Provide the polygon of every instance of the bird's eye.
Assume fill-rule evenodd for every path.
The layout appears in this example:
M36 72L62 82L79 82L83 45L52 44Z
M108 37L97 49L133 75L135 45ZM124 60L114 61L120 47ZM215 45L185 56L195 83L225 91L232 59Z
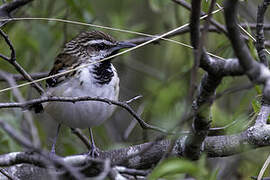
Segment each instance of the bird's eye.
M100 44L95 44L95 47L100 50L101 50L105 49L106 45L103 43L98 43Z

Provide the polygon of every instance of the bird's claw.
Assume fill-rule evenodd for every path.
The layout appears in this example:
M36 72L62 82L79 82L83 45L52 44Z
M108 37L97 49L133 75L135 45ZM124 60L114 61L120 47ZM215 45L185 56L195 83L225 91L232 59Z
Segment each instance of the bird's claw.
M100 152L99 154L100 150L98 148L94 146L94 147L91 148L91 151L90 149L87 155L91 157L91 158L95 158L99 156Z

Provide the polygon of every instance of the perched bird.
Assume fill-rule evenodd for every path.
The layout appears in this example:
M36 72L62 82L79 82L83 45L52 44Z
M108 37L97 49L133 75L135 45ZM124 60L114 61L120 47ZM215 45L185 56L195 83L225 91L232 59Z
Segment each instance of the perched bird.
M98 61L117 53L121 49L134 47L135 44L124 42L114 40L112 37L105 33L100 31L93 31L89 32L83 32L70 41L65 44L61 53L57 56L53 67L49 74L52 75L72 69L82 65L87 65L87 66L64 75L51 78L46 81L48 87L47 94L52 96L71 97L87 96L105 98L112 100L118 100L119 90L119 80L116 69L114 67L111 63L110 59L105 61L99 62ZM72 128L89 128L90 137L92 148L89 152L91 156L97 155L97 149L94 142L91 127L99 125L109 118L112 114L115 108L116 107L106 103L94 101L75 102L74 103L66 102L49 102L44 106L44 110L55 120L59 123L56 135L57 138L61 123ZM53 142L52 152L55 152L55 148L56 138L54 144Z

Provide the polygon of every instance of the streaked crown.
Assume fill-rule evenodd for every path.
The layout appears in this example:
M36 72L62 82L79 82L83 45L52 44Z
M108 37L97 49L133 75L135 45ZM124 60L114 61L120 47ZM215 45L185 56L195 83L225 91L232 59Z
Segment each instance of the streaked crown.
M86 47L89 45L93 47L99 48L99 45L104 45L104 48L107 44L107 46L111 46L115 45L116 41L114 38L109 35L104 33L105 32L97 31L92 31L88 32L83 32L81 33L66 44L66 46L73 45L73 43L76 43L81 46Z
M64 49L64 53L66 53L81 58L81 60L89 60L89 56L91 61L95 61L109 56L115 53L119 50L123 48L135 47L134 46L136 45L129 43L116 41L114 38L103 32L99 31L91 31L89 32L84 32L80 34L73 39L69 42L65 44Z

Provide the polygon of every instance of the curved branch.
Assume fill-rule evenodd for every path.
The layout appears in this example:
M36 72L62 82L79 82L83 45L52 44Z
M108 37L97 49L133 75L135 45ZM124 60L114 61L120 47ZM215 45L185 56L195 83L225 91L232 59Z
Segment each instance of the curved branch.
M265 52L265 48L264 41L265 43L264 34L264 15L270 2L266 0L264 0L261 5L258 6L257 17L256 34L256 47L260 60L264 65L268 66L268 62L266 58Z
M226 25L228 30L229 36L231 42L235 53L239 60L240 65L242 66L245 73L249 78L252 81L259 84L264 84L264 91L263 91L265 99L269 102L270 98L270 73L269 69L262 64L256 61L254 61L249 51L242 38L236 22L237 9L238 1L236 0L227 0L225 3L225 17Z
M227 35L227 32L225 27L221 24L213 19L210 19L210 23L214 25L213 26L217 28L218 30L226 35ZM183 0L171 0L174 2L180 5L188 10L191 10L191 5L185 1ZM202 11L200 11L200 15L205 15L207 14Z
M40 140L38 136L38 132L36 127L35 126L33 121L33 117L31 113L29 112L24 112L23 114L24 118L26 121L29 129L28 132L33 143L35 147L40 147ZM12 77L13 76L9 76L9 74L4 72L0 70L0 77L1 77L6 80L7 83L11 86L17 86L17 85L15 81ZM16 88L12 90L13 93L15 98L16 98L18 102L25 102L25 100L23 96L19 90L20 89Z
M100 166L100 160L110 159L112 166L119 165L135 169L144 169L152 167L161 159L166 150L170 144L170 140L163 140L156 142L150 142L129 147L106 151L100 151L99 161L90 158L86 155L78 155L68 156L61 158L63 162L72 167L84 167L85 172L92 172L99 173L98 168L98 163ZM262 147L270 145L270 125L266 125L262 126L256 125L252 127L241 133L233 135L216 136L210 137L206 137L203 146L203 152L207 153L208 157L222 157L229 156L250 150L255 148ZM19 152L15 152L2 155L0 155L0 166L11 166L23 163L32 164L41 167L45 167L40 160L41 156L37 154L33 153ZM178 139L170 155L175 156L182 157L183 153L184 141L186 137L183 137ZM147 146L148 150L144 153L137 153L146 148ZM125 158L133 154L137 154L137 156L133 156L128 160ZM151 145L149 149L149 144Z
M238 27L236 18L237 12L238 1L236 0L227 0L225 3L225 17L226 25L229 35L229 37L235 53L238 58L241 65L244 69L246 73L247 72L251 70L255 66L257 66L250 53L245 43L241 37L241 34Z
M193 121L191 134L186 137L185 142L184 151L183 155L191 159L198 159L201 153L201 148L204 141L209 132L211 115L210 110L212 104L211 100L215 93L215 91L223 78L214 74L206 73L203 77L201 81L200 86L198 90L198 95L195 101L194 100L193 108L195 112L195 116ZM190 28L194 30L191 33L191 42L194 48L194 56L195 60L194 65L196 62L199 67L201 55L206 54L203 50L205 35L206 37L206 31L208 27L209 18L205 25L205 29L200 38L199 23L201 4L200 6L201 2L198 3L197 1L193 0L192 3L191 19ZM211 5L209 9L209 14L211 14L215 4L215 0L211 0ZM191 75L191 80L196 76L197 69L193 67L192 71L194 71Z
M41 86L38 83L34 82L33 81L32 77L20 66L21 65L17 63L16 59L16 55L15 50L11 42L6 34L0 29L0 35L2 36L9 47L11 51L10 58L9 58L5 56L0 54L0 57L14 66L14 67L24 78L30 82L33 82L32 85L40 94L43 94L45 92Z
M163 133L169 133L165 130L161 129L161 128L150 125L143 121L139 115L129 106L127 101L122 102L111 100L104 98L92 97L86 96L82 96L84 97L42 97L38 99L34 99L27 101L23 103L0 103L0 109L3 108L17 108L28 109L32 107L33 105L42 103L47 102L68 102L75 103L79 101L97 101L104 102L104 103L116 105L123 108L131 114L138 122L143 129L149 129L157 131Z
M8 3L6 3L0 6L0 18L9 18L11 17L11 13L15 10L29 3L34 0L14 0ZM7 23L9 21L1 21L0 23L0 27Z
M204 52L203 53L200 65L200 67L209 73L214 75L222 77L225 76L237 76L244 75L244 71L242 67L239 62L239 60L235 58L224 60L219 59L211 57Z
M22 6L23 6L32 1L34 0L13 0L12 2L8 3L6 3L0 6L0 11L6 11L4 12L10 13L15 10Z

